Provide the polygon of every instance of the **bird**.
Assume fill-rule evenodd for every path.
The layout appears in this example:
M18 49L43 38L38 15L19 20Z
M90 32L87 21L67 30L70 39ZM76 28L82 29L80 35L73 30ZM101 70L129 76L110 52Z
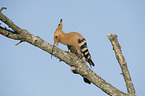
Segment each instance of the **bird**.
M59 24L58 25L58 26L54 34L54 47L56 43L56 48L58 45L58 43L60 43L64 45L67 45L68 49L68 52L72 52L72 53L77 54L75 55L82 59L84 60L82 61L86 61L90 64L90 68L91 66L95 66L94 62L92 61L91 56L87 47L87 44L85 39L80 33L74 32L64 33L62 30L63 25L62 23L62 19L61 19ZM91 84L91 82L86 78L84 78L85 83Z

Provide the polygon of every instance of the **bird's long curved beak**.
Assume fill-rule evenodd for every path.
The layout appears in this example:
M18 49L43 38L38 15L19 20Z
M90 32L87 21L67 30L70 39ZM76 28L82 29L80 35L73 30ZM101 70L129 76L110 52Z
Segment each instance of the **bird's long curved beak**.
M56 42L54 42L51 54L51 58L52 60L53 50L56 43L56 48L58 45L58 41Z
M51 54L51 58L52 60L53 50L56 42L54 42Z

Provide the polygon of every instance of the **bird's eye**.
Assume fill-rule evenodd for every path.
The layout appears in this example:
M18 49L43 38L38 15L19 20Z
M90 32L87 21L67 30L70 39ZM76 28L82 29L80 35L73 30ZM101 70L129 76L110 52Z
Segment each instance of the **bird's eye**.
M57 38L57 36L54 37Z

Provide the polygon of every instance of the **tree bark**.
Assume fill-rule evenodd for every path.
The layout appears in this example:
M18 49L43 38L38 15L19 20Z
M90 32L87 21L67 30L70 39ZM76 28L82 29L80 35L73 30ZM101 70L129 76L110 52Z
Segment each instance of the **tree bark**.
M73 67L77 73L78 74L82 75L81 76L86 78L103 91L109 95L114 96L133 96L137 95L135 94L135 90L132 82L131 79L127 66L124 56L122 54L121 49L115 34L113 35L112 33L111 35L109 34L107 35L109 40L110 40L113 46L116 56L117 59L121 67L126 84L128 92L127 94L119 90L107 82L90 69L86 64L87 63L82 63L84 62L72 53L68 53L48 43L39 37L31 34L26 30L22 29L16 25L8 18L4 15L3 15L1 11L6 8L1 8L0 13L0 20L6 24L15 31L8 30L7 28L2 28L4 27L0 26L0 34L6 37L16 40L20 40L20 41L17 45L20 43L25 42L27 42L51 54L59 59L61 60L59 61L63 61L71 67ZM53 52L52 54L52 48L54 47Z
M131 77L129 73L128 66L127 68L127 63L124 56L123 56L122 52L121 47L117 39L117 35L115 34L109 34L108 32L107 36L110 41L111 41L113 48L113 49L115 53L116 59L117 59L122 71L122 74L124 78L126 85L129 96L133 96L137 94L135 94L135 89L132 82Z

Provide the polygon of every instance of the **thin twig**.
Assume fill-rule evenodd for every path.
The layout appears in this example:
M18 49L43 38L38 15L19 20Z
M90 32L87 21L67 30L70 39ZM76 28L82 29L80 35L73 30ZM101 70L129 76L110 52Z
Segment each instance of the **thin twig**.
M0 10L1 13L3 9L8 9L6 7L2 7Z
M23 42L22 40L16 44L14 45L16 46Z

